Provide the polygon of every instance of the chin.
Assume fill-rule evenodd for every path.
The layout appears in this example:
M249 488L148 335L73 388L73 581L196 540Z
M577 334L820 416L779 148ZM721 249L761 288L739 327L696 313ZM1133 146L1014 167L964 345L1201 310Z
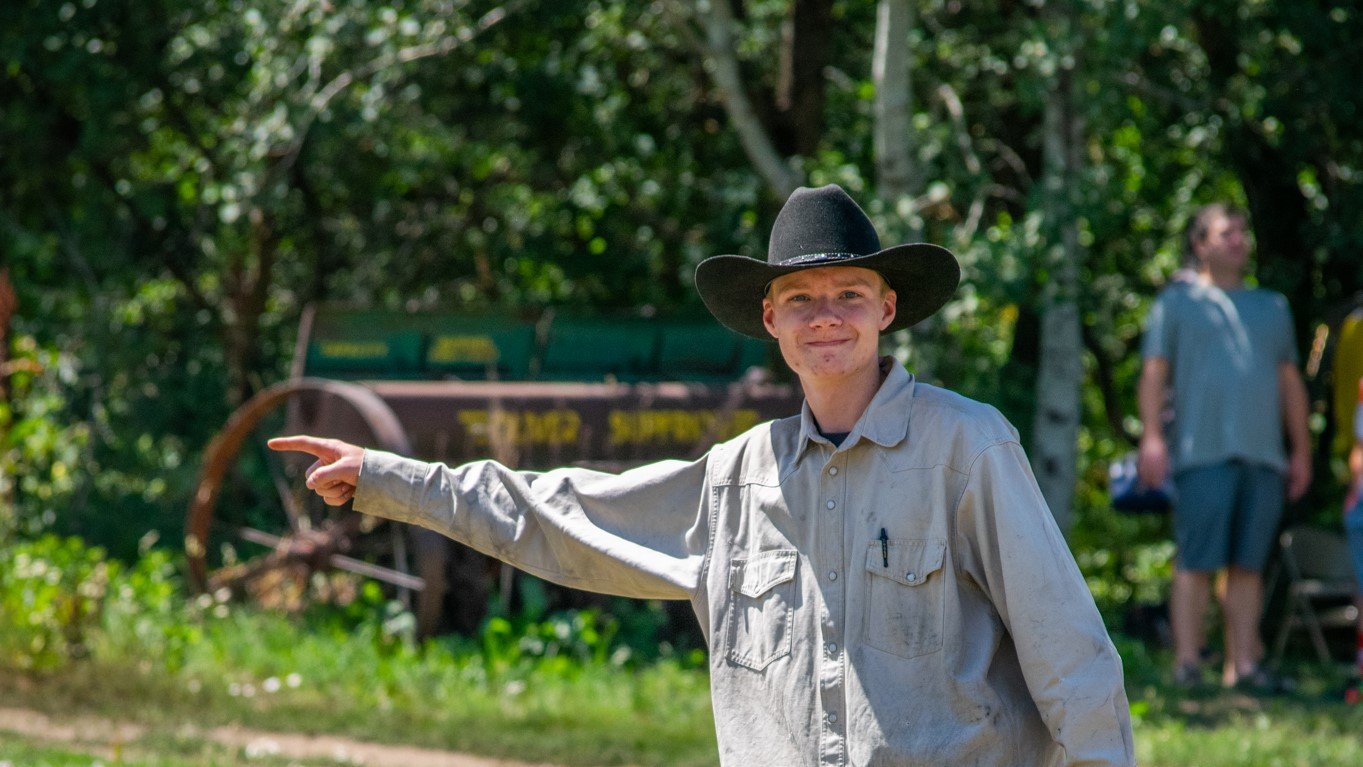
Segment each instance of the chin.
M818 361L805 365L805 370L803 374L815 379L835 380L847 378L855 375L867 367L867 365L859 365L844 359L837 360Z

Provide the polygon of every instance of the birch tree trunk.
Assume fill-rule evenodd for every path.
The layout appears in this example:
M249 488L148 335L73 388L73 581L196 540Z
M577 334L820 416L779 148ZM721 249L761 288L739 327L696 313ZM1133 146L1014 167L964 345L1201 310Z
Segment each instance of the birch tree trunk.
M1058 54L1059 63L1052 77L1043 116L1044 208L1050 244L1043 258L1048 276L1042 297L1040 355L1036 392L1031 461L1041 490L1060 528L1067 532L1072 523L1077 459L1077 440L1081 414L1082 342L1078 296L1079 269L1083 255L1079 242L1077 216L1071 194L1078 177L1081 126L1074 110L1074 62ZM1070 27L1066 11L1047 5L1052 42L1067 39Z
M769 134L756 112L743 85L733 39L734 16L729 0L708 0L709 12L700 14L705 28L705 44L708 54L705 65L714 81L731 122L745 151L754 167L775 195L784 200L801 184L801 177L786 161L776 149Z
M872 75L875 91L873 139L877 194L883 206L879 223L884 244L921 240L922 234L913 202L923 193L923 181L914 161L912 130L912 70L909 43L910 32L916 20L912 0L879 0L872 66ZM931 381L935 376L935 357L941 348L941 322L934 314L910 329L907 345L893 349L897 356L905 358L918 378Z
M909 51L909 33L914 20L911 0L879 0L872 66L872 75L875 88L874 146L878 194L887 207L887 213L898 221L902 235L912 228L912 201L922 183L916 177L910 142L912 96Z

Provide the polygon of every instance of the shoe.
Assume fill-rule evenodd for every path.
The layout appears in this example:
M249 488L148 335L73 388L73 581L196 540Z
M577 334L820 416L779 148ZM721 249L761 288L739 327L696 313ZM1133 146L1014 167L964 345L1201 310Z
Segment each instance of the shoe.
M1254 668L1250 673L1241 675L1237 679L1233 687L1236 690L1259 696L1271 696L1291 692L1295 685L1291 679L1278 675L1259 665Z
M1197 665L1193 664L1185 664L1175 667L1173 674L1173 685L1186 691L1191 691L1200 688L1203 683L1202 669Z

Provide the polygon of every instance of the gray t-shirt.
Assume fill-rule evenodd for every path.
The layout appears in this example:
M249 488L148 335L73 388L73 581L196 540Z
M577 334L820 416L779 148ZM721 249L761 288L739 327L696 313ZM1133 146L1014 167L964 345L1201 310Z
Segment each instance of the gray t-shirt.
M1298 357L1287 298L1271 290L1246 288L1227 291L1209 284L1172 284L1160 293L1149 315L1142 346L1143 359L1164 358L1170 362L1170 384L1173 390L1174 423L1166 435L1174 471L1238 459L1268 465L1282 470L1286 468L1277 368L1284 363L1297 364Z

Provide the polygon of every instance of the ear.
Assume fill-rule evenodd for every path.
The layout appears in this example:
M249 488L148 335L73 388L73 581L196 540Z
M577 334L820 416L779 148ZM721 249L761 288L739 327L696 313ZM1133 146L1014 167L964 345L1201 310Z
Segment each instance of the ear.
M774 306L770 298L763 297L762 304L763 309L762 314L763 323L768 332L773 338L778 338L774 321Z
M1205 251L1205 235L1204 237L1191 239L1189 242L1189 249L1195 264L1200 268L1204 260L1203 256Z
M892 323L897 314L897 295L895 291L887 288L882 296L882 304L883 316L878 328L882 331Z

